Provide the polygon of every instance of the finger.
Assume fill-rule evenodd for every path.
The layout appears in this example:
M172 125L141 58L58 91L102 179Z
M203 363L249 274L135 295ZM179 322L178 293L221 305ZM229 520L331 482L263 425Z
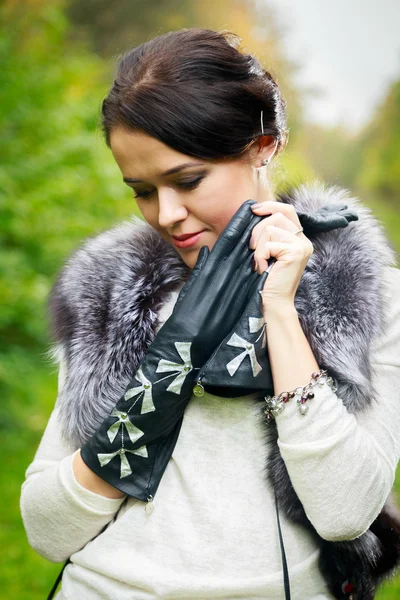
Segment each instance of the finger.
M264 219L255 226L250 237L249 246L253 251L256 247L261 234L265 226L265 220L271 218L269 217L265 217Z
M255 249L257 245L259 239L266 226L274 225L288 231L296 231L298 228L289 218L281 213L276 213L269 216L265 216L260 223L255 226L251 235L249 247Z
M313 247L310 241L302 233L294 234L294 233L272 225L268 225L262 233L258 241L256 249L254 253L254 258L257 264L259 273L266 269L266 262L271 256L276 257L275 251L271 253L271 250L277 250L278 252L283 249L288 250L292 250L296 247L296 252L299 252L303 255L312 255ZM275 244L283 244L279 249Z
M265 215L270 214L281 213L289 219L299 227L300 226L300 222L295 209L291 204L286 204L282 202L274 200L276 201L266 201L258 204L251 207L253 212L258 215Z
M271 263L270 264L271 259L274 259L283 253L289 253L293 248L292 244L285 242L269 241L265 246L263 255L257 258L257 272L261 274L268 269L268 273L270 271Z
M297 229L293 223L287 219L284 223L285 227L283 227L271 224L264 226L257 240L257 241L254 253L254 258L257 260L263 256L265 242L273 241L279 241L297 244L298 242L302 243L302 239L309 241L302 232L294 233Z

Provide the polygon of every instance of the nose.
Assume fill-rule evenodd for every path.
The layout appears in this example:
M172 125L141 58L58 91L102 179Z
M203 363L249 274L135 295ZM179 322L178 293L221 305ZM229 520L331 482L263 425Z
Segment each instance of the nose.
M159 208L159 214L158 219L160 227L168 231L173 230L175 224L180 221L186 219L188 213L182 201L174 191L170 189L166 189L162 190L159 190L158 194Z

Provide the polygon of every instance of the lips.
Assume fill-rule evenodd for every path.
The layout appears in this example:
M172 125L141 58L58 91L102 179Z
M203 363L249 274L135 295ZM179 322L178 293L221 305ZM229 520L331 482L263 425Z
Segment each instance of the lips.
M172 237L172 241L175 246L179 248L187 248L195 246L198 242L202 235L203 231L193 234L184 234L178 237L184 237L187 239L177 239L175 235Z
M173 235L172 237L177 240L179 241L183 241L188 239L191 237L200 233L205 230L201 230L201 231L185 234L183 234L179 236Z

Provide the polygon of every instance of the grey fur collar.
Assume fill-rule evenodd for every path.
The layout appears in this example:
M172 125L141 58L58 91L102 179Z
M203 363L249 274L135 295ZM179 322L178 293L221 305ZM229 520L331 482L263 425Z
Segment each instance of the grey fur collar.
M69 259L59 274L49 298L50 315L55 342L50 351L57 360L63 359L67 365L67 379L58 399L64 435L78 447L90 437L121 396L155 336L159 310L169 292L179 286L191 273L176 251L149 225L135 217L87 240ZM370 343L385 329L383 302L380 292L382 268L395 264L396 257L385 236L381 226L368 209L345 189L316 182L288 189L277 196L278 200L293 205L298 211L311 212L326 204L345 203L359 214L359 220L344 228L321 234L312 239L314 250L299 285L296 297L296 306L302 326L321 367L328 369L339 382L338 393L350 411L358 411L374 397L371 385Z

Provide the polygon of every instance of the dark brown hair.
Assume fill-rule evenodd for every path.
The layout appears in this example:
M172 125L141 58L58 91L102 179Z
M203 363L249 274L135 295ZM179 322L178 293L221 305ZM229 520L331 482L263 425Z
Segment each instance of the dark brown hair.
M246 150L256 138L262 135L260 116L263 110L264 135L271 136L278 141L277 152L285 145L287 137L286 114L286 104L272 75L263 68L254 56L239 51L240 38L231 32L221 32L200 28L190 28L169 32L154 38L125 53L120 57L114 82L102 105L102 128L106 142L110 148L110 134L113 128L121 126L129 130L141 130L163 142L181 153L200 158L213 159L238 156Z

